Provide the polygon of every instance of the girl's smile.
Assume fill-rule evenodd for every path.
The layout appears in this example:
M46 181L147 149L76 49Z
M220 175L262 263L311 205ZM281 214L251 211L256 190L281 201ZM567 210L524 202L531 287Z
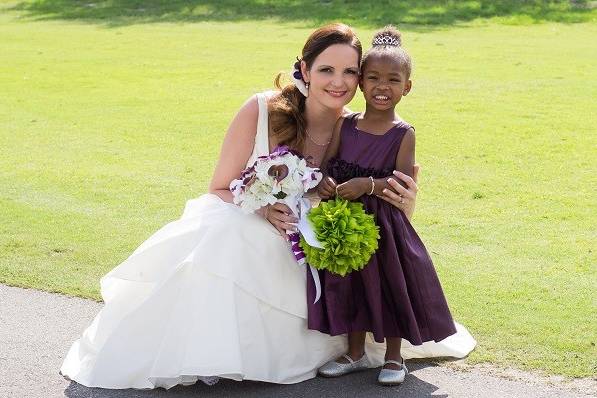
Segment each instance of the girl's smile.
M391 97L386 95L373 95L372 97L374 102L379 105L382 106L384 106L390 103L391 101Z
M362 77L360 82L360 86L365 96L366 102L378 110L386 110L393 109L397 103L401 100L402 96L407 94L411 87L411 82L408 78L406 73L392 57L383 54L370 56L362 73Z

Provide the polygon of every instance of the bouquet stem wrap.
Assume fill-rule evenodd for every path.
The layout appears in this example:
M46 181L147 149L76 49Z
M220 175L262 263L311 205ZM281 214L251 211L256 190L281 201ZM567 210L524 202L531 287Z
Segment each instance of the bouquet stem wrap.
M293 253L298 264L302 265L306 264L309 268L316 290L316 295L314 300L314 304L318 302L321 296L321 283L317 269L308 264L307 265L306 255L300 244L302 234L304 239L308 239L314 246L322 248L321 244L317 240L310 224L307 220L307 216L311 208L311 204L309 200L305 198L301 198L295 207L290 207L299 219L298 228L300 232L295 232L289 233L289 237Z
M305 259L306 256L299 244L300 242L300 235L298 232L294 232L289 234L289 237L293 253L298 263L302 265L306 262Z

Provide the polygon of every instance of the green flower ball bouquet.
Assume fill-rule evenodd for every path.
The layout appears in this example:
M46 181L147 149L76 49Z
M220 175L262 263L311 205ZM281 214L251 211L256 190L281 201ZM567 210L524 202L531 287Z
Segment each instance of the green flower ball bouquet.
M378 248L379 228L375 223L373 215L368 214L364 211L363 204L359 202L352 202L342 199L333 199L326 202L322 202L319 206L311 209L307 217L315 233L317 239L324 248L319 248L309 245L302 236L300 244L305 254L308 264L319 270L327 270L332 273L344 276L351 272L363 269Z

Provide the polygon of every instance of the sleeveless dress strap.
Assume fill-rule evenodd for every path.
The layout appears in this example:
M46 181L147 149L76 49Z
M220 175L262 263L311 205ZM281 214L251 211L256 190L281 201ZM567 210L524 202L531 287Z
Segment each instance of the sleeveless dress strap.
M257 151L257 156L269 155L269 128L268 119L267 98L266 93L259 93L257 95L259 107L259 113L257 127L257 131L255 141L255 147L254 151Z
M258 156L265 156L269 154L269 127L268 120L267 97L266 93L259 93L256 94L258 102L259 110L255 140L253 151L247 163L247 167L252 166Z

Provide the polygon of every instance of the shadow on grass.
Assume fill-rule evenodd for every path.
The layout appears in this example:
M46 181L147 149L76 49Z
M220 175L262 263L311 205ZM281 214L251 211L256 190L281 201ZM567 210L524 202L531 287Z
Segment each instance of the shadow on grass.
M402 385L394 387L381 387L376 382L379 369L372 369L363 372L355 373L338 379L326 379L319 377L295 384L282 385L250 381L237 382L224 379L213 386L208 386L200 382L191 386L177 386L166 391L162 389L148 390L111 390L96 388L88 388L72 381L65 390L64 395L69 398L98 397L106 398L143 397L150 398L165 397L188 398L194 397L215 398L231 397L258 398L291 397L341 397L360 396L373 398L377 397L440 398L447 398L447 394L437 394L439 387L418 378L415 374L409 374ZM435 365L423 362L408 364L409 370L414 371Z
M112 26L119 26L144 23L165 22L240 21L273 19L284 22L302 22L308 27L316 26L332 21L340 21L357 26L378 27L388 23L416 25L425 25L433 28L471 21L476 19L499 18L510 24L526 24L550 21L571 23L595 20L597 13L593 1L583 0L395 0L202 0L181 1L177 0L32 0L15 3L8 10L20 12L23 17L35 20L75 20Z

